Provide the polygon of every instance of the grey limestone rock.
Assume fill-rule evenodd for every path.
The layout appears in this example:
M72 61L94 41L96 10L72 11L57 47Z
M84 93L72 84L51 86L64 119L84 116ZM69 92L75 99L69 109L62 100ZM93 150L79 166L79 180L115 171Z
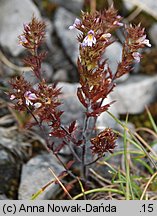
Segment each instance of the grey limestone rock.
M23 24L29 22L34 14L36 18L40 18L40 13L38 9L35 5L31 0L5 0L1 0L0 3L0 44L3 48L7 50L14 56L16 56L21 53L24 49L22 46L18 46L18 36L22 33L23 29Z
M79 14L83 7L83 5L84 1L82 0L65 0L67 1L63 0L51 0L51 2L52 2L69 10L73 12L74 13Z
M23 140L22 136L19 132L19 131L13 128L8 128L0 127L0 138L1 136L0 143L0 194L4 194L8 197L12 199L16 199L17 192L20 175L21 166L23 162L27 160L30 156L31 152L31 145Z
M149 35L152 42L156 47L157 45L157 23L154 23L149 30Z
M157 1L151 0L147 1L149 0L134 0L132 1L128 0L124 0L124 2L128 3L126 4L131 3L128 5L132 5L137 7L143 10L152 16L156 19L157 17Z
M46 152L41 154L40 154L30 160L24 165L23 164L22 172L21 181L18 194L18 199L23 200L28 200L32 198L30 197L34 194L50 181L55 178L54 177L50 171L49 168L53 170L56 175L59 175L63 170L62 166L59 164L55 157L50 153ZM37 197L37 199L46 200L50 199L55 198L55 192L58 188L58 184L53 184L47 188L44 192Z
M65 112L63 115L63 122L66 126L67 125L74 120L78 120L78 122L81 127L83 126L84 116L85 109L77 97L77 89L79 86L79 84L77 83L73 84L60 82L57 87L61 87L63 95L61 95L62 101L63 99L63 104L61 108L61 110L64 110ZM101 130L105 128L106 127L113 127L115 126L115 122L107 113L103 113L98 117L97 122L97 128L99 128ZM118 114L116 105L114 104L113 103L109 109L110 112L118 118ZM108 97L108 99L104 100L104 105L112 101L112 97ZM92 120L91 123L92 125Z
M63 47L66 53L73 63L75 65L76 65L79 52L78 47L77 36L78 32L76 29L70 30L67 28L74 23L76 16L75 16L71 13L65 9L60 7L61 8L58 8L55 14L54 23L55 28L57 35L58 36Z
M122 58L122 44L118 42L115 42L113 43L107 47L103 56L106 59L108 59L108 63L110 68L111 68L112 72L115 73L119 62L121 62Z
M157 95L157 76L134 75L133 75L131 75L128 80L127 80L121 84L117 85L114 90L111 94L111 98L116 101L115 105L118 113L121 114L129 113L132 114L139 113L143 111L146 105L147 105L154 101L154 100Z

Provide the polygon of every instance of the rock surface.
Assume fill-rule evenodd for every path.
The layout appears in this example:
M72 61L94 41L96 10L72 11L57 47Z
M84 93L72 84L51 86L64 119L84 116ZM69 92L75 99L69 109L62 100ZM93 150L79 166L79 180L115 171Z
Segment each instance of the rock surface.
M99 130L101 131L107 127L115 128L117 124L116 121L107 113L105 112L103 113L98 117L96 125ZM117 118L119 117L119 114L117 110L116 103L115 103L111 104L111 105L108 110L110 112ZM104 105L113 101L111 97L109 96L108 98L104 100L103 105Z
M71 122L75 120L78 120L78 122L81 127L83 126L84 116L85 109L77 97L77 89L79 86L79 84L77 83L73 84L61 82L58 85L58 87L62 88L62 91L63 95L61 95L61 97L63 101L63 106L62 104L61 110L64 110L65 112L63 115L63 124L67 125ZM99 128L101 130L105 128L106 127L113 127L115 126L115 122L107 113L103 113L98 117L97 124L97 128ZM110 112L117 117L118 117L117 106L114 104L113 103L109 109ZM108 97L109 98L104 101L104 105L112 101L112 98ZM92 125L92 120L91 123Z
M157 23L154 23L149 30L149 35L152 42L156 47L157 45Z
M73 121L77 119L78 119L79 124L82 126L82 122L84 115L84 111L85 111L83 106L80 102L77 97L77 89L79 85L78 83L72 84L63 82L59 82L61 83L58 83L58 87L61 88L62 93L61 98L63 103L62 104L60 107L61 110L64 110L64 112L62 116L62 120L64 125L68 125Z
M135 6L136 6L140 8L145 11L156 19L157 17L157 1L151 0L147 1L149 0L134 0L130 2L134 5ZM130 0L124 0L125 2L129 2L131 1Z
M74 64L76 65L77 60L78 56L78 43L76 38L78 33L78 31L74 29L75 30L70 30L68 29L70 25L72 25L74 22L76 17L71 13L65 9L63 8L58 8L55 14L54 22L55 28L57 35L58 36L63 47L66 53L73 63ZM63 21L64 19L64 23Z
M42 75L47 81L48 82L52 82L53 76L53 69L49 63L43 62L45 63L42 63L41 67ZM32 71L28 71L24 73L23 76L25 79L26 80L29 82L31 81L31 83L35 84L36 82L37 84L38 80L34 75Z
M0 200L8 200L8 197L4 194L0 194Z
M68 75L67 71L63 69L58 69L60 70L57 70L53 77L54 82L55 81L66 82L68 81Z
M139 113L143 111L146 105L151 104L149 103L153 102L157 95L157 76L134 75L133 75L129 77L129 79L122 84L118 84L115 88L113 92L112 94L111 92L111 98L116 101L115 105L118 113L121 114L129 113L132 114Z
M132 2L125 0L124 1L124 5L128 11L129 11L133 10L135 6L134 6Z
M12 128L6 128L0 127L0 138L1 136L0 143L0 194L4 194L8 197L12 199L17 199L18 182L19 182L21 166L23 162L27 160L30 156L31 152L31 147L29 143L23 141L22 135L16 129Z
M64 7L69 10L73 12L74 13L75 13L79 14L82 9L84 1L82 0L65 0L67 1L63 0L49 0L52 2L60 6Z
M46 152L38 155L30 160L24 166L23 164L22 172L21 181L18 194L18 199L23 200L28 200L32 198L30 197L34 194L45 185L54 178L54 177L50 171L49 168L53 170L56 175L59 175L63 170L63 169L54 156L50 153ZM37 197L37 199L47 200L48 199L52 199L55 191L57 190L58 186L57 184L53 184L47 188L44 192Z
M3 48L7 50L14 56L16 56L21 53L24 49L22 46L18 46L18 35L22 34L23 28L23 24L29 22L34 13L35 17L40 18L40 13L38 9L35 5L31 0L11 0L13 1L7 0L1 0L0 3L0 13L1 17L0 22L0 44Z
M109 46L106 48L103 58L104 56L104 59L108 59L108 63L113 73L115 73L119 62L121 62L122 58L122 44L118 42L115 42L113 43Z

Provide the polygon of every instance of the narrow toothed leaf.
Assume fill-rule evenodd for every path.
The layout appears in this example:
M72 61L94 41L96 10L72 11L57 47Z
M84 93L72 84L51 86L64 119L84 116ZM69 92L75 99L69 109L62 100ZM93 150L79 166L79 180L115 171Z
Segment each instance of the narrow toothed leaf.
M65 131L61 129L59 129L52 131L50 134L50 136L59 137L57 138L62 138L66 136L66 132Z
M87 116L97 117L98 116L103 112L107 111L110 106L113 102L110 103L105 105L101 107L96 109L92 112L89 113L88 111Z
M70 169L72 165L73 165L75 161L74 160L70 160L66 165L66 169Z
M82 92L81 88L78 88L77 93L77 95L81 103L87 108L88 107L87 103L86 103L83 95Z
M68 129L69 133L72 133L75 129L76 131L76 121L77 120L73 121L70 125Z
M57 146L54 151L54 154L58 154L63 147L64 147L66 143L64 142L63 142Z

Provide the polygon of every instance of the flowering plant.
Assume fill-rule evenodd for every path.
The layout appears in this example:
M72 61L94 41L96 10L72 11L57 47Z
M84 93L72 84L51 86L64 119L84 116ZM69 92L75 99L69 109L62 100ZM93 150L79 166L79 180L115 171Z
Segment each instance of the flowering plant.
M75 178L76 176L70 172L71 162L65 165L59 156L59 152L66 146L68 146L75 160L81 164L80 174L82 181L87 182L88 180L88 167L102 157L108 152L112 153L116 145L116 140L117 136L111 128L103 128L105 129L93 137L93 130L90 131L91 135L89 137L89 130L87 135L87 131L90 119L94 118L96 124L97 117L107 110L113 102L103 105L104 101L115 86L115 80L125 74L130 72L134 61L139 62L141 57L141 55L138 50L146 45L150 47L149 41L145 36L144 29L139 26L126 26L121 22L122 18L112 6L108 9L101 12L96 11L92 13L82 12L81 19L76 18L74 22L69 28L69 30L77 29L81 32L78 36L79 47L78 68L80 79L80 87L78 87L77 94L78 98L85 108L85 115L83 128L80 137L75 136L77 130L77 120L73 121L69 126L63 126L62 124L61 117L63 112L58 108L61 103L59 97L61 90L54 84L48 85L42 75L41 64L46 55L46 52L39 52L39 46L43 43L45 36L45 24L33 17L30 23L24 25L24 32L19 37L20 44L26 48L31 54L23 61L32 68L32 72L38 79L38 84L34 85L26 81L23 76L18 77L10 81L12 88L10 92L10 99L15 102L14 108L20 111L25 110L31 114L35 121L32 125L36 124L39 126L45 137L47 148L53 153L71 176ZM123 45L122 57L122 61L118 64L117 71L113 74L107 62L107 59L103 59L103 54L108 46L114 42L112 35L115 30L122 27L124 28L125 41ZM50 130L48 136L45 132L43 125L46 122ZM90 151L92 156L90 161L87 161L87 153ZM53 137L57 138L61 142L56 146ZM90 146L86 144L90 142ZM80 151L75 150L79 148Z

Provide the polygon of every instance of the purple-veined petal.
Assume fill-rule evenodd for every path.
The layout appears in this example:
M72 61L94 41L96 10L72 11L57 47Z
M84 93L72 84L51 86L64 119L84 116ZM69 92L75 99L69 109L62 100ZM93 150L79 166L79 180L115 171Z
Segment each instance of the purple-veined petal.
M24 95L24 97L28 98L30 100L36 100L37 98L37 97L34 92L33 94L31 91L26 91Z
M94 43L95 45L96 43L96 38L94 36L94 32L95 31L91 30L87 33L87 35L84 39L82 43L82 46L88 46L92 47Z
M28 42L24 35L20 35L19 38L19 44L23 45L24 44L28 43Z
M133 52L132 55L135 60L139 63L141 59L141 54L138 52Z
M74 25L69 26L69 30L75 29L77 26L78 25L82 24L81 23L81 21L77 18L76 18L73 24Z

